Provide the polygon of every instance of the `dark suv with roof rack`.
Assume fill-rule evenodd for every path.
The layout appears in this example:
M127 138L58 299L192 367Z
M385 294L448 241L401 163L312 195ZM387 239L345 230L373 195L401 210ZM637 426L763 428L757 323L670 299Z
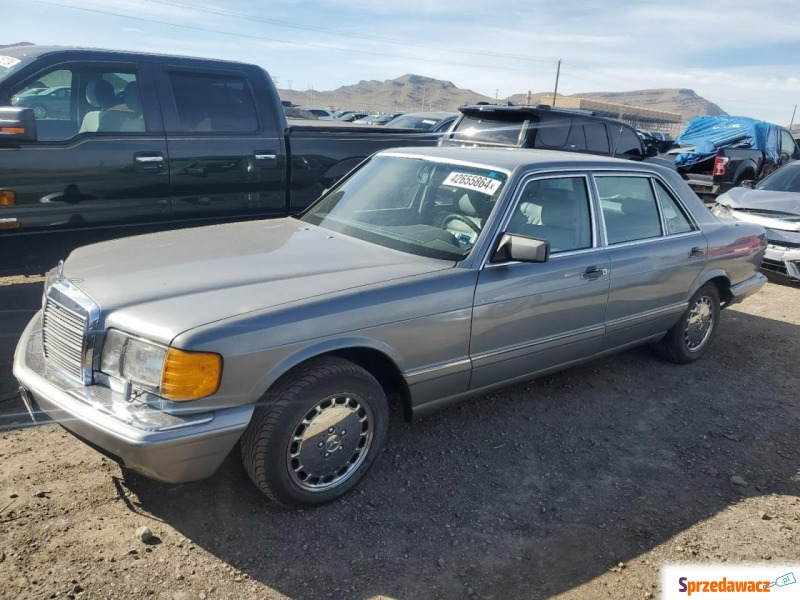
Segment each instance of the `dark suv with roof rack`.
M455 125L439 142L444 146L500 146L544 149L586 153L651 162L674 169L670 162L656 157L656 149L645 145L634 128L625 123L596 115L592 111L556 108L545 104L534 107L482 104L459 107L461 115Z

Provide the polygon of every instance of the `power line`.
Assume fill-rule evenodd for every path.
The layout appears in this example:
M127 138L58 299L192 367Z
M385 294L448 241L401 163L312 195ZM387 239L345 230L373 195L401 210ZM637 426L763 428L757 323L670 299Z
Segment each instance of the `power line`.
M357 50L327 45L307 43L264 37L265 36L228 31L195 25L181 24L149 18L122 14L111 11L76 6L41 0L27 0L29 2L86 12L128 19L138 21L192 30L227 35L245 39L274 42L297 46L321 49L328 51L336 51L392 58L402 58L416 61L421 60L416 58L372 51ZM425 59L426 62L456 66L486 68L486 65L437 60ZM503 69L512 71L529 72L529 70L502 65ZM493 68L498 68L498 65L493 65Z
M150 3L170 6L194 12L212 14L250 21L262 22L290 28L331 34L344 37L377 41L396 45L416 47L428 49L441 50L463 54L465 53L464 49L438 45L426 44L393 38L356 33L315 26L305 25L289 21L275 19L233 11L204 6L198 6L175 0L143 0ZM557 58L534 58L529 56L474 50L470 49L468 54L500 58L508 58L525 61L548 63L554 63Z

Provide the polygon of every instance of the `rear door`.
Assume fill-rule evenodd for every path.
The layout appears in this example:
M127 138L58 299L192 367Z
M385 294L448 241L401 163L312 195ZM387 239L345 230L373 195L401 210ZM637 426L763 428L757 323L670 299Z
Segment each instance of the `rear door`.
M228 217L270 216L285 213L285 163L283 132L278 130L277 120L260 81L244 66L240 69L233 66L216 69L194 66L164 64L159 71L159 91L162 101L168 148L173 218L180 220L216 220Z
M666 331L686 308L687 293L707 262L707 240L679 200L679 196L657 177L640 174L610 174L594 175L604 227L606 251L610 261L610 286L604 350L638 342Z
M3 176L2 187L14 193L14 203L0 207L0 217L15 226L12 232L21 233L96 228L152 222L169 218L170 213L166 164L166 142L151 71L147 63L133 59L123 61L87 60L51 61L10 88L11 102L37 110L38 142L21 144L18 149L0 149Z

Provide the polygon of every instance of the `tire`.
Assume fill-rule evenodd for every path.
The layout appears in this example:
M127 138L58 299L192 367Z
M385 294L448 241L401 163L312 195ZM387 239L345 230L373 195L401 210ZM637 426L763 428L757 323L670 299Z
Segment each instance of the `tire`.
M272 501L289 508L311 508L330 502L348 493L364 476L372 465L386 437L389 412L387 398L380 384L368 371L349 361L335 357L323 357L298 368L281 379L263 398L241 440L241 451L245 469L253 482Z
M719 322L720 308L720 302L718 288L712 283L707 283L698 290L692 297L686 310L679 320L667 333L663 339L654 345L656 352L663 358L671 362L679 364L685 364L693 362L699 359L705 354L715 337Z
M46 110L43 106L39 105L33 105L32 109L37 120L38 119L42 119L46 117Z

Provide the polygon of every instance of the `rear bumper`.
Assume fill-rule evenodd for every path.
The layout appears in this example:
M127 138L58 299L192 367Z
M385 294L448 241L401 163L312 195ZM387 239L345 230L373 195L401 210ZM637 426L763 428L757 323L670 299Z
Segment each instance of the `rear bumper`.
M767 278L761 273L756 273L751 277L735 285L731 286L730 290L732 295L732 299L728 304L735 304L752 295L759 291L767 281Z
M248 424L255 408L251 405L232 407L201 414L171 415L142 403L126 403L120 394L100 385L80 385L47 366L42 350L41 313L38 313L23 332L14 356L13 372L21 386L26 403L33 403L51 418L88 443L135 471L154 479L171 483L179 483L205 478L214 473L241 436Z

